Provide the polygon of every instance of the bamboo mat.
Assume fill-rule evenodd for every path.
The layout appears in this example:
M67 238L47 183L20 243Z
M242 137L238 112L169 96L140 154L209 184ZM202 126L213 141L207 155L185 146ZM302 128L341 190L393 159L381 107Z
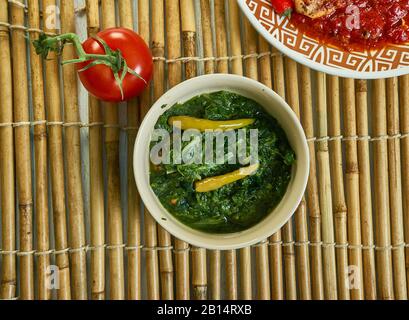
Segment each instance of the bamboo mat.
M370 299L407 299L409 281L409 76L375 81L341 79L312 71L279 54L259 36L239 11L235 0L99 0L58 1L62 32L78 32L83 39L101 29L117 25L135 29L150 44L154 57L154 78L150 89L136 100L120 105L102 103L88 96L78 83L73 65L60 68L55 58L42 63L29 44L42 30L52 34L60 31L46 23L55 0L0 0L0 196L1 200L0 263L0 299ZM312 165L306 194L294 216L280 231L253 247L223 252L202 250L176 239L156 224L148 212L144 212L134 182L131 162L134 142L139 123L154 101L168 89L185 79L213 72L234 73L257 79L284 97L300 118L308 138ZM49 290L50 279L58 274L58 290ZM73 54L72 48L67 47L62 59L69 59Z

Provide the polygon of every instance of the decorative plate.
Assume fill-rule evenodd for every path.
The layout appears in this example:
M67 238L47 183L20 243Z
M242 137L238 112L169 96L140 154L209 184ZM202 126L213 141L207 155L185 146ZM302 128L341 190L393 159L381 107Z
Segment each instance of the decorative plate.
M409 44L399 45L392 45L379 49L367 51L357 51L349 52L337 47L322 43L318 40L307 36L291 24L288 18L281 17L274 12L270 4L270 0L238 0L239 5L254 27L276 48L280 51L298 62L316 70L338 76L363 79L385 78L390 77L397 76L409 73Z

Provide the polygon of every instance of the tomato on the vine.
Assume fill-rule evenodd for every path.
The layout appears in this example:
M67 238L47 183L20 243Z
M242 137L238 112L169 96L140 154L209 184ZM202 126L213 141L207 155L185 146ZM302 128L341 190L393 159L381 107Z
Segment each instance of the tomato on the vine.
M111 28L100 32L95 37L91 37L81 44L77 35L72 33L64 34L52 37L42 34L40 38L33 43L36 49L36 52L46 58L51 50L60 54L66 43L73 43L77 52L78 58L68 61L64 61L63 64L71 63L75 63L81 81L85 88L93 95L101 100L115 102L126 101L139 95L147 86L152 77L153 65L153 60L152 55L148 47L142 38L130 29L122 28Z
M146 87L152 76L153 64L152 54L143 39L134 32L128 29L122 28L111 28L103 31L97 34L100 39L104 40L113 51L120 50L129 68L139 75L141 79L130 73L127 73L122 83L123 89L123 96L112 71L107 65L96 65L84 71L79 72L80 79L85 88L93 95L102 100L107 101L125 101L139 95ZM104 49L100 42L93 38L89 38L83 43L83 47L86 53L91 54L105 54ZM77 64L78 70L80 70L87 66L90 62L86 62Z

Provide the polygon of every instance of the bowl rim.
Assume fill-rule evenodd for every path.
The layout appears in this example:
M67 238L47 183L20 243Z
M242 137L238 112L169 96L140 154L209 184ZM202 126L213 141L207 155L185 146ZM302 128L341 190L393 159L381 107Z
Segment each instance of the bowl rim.
M310 163L308 143L303 129L296 115L287 103L276 93L271 89L259 82L249 78L237 75L227 74L209 74L190 79L179 84L168 91L160 98L156 101L146 115L140 127L134 146L133 162L134 176L138 190L145 207L151 214L155 221L170 233L176 237L195 246L208 249L219 250L227 250L243 248L258 243L270 236L281 228L292 216L296 210L304 195L309 175ZM297 175L298 179L297 184L293 184L290 194L294 192L293 198L291 203L286 204L285 210L286 214L285 219L280 220L276 226L269 228L268 232L264 232L245 241L236 241L231 244L233 238L240 238L238 236L249 231L253 228L262 224L263 220L254 226L243 231L229 234L215 234L202 232L194 229L184 224L171 215L163 206L160 201L154 193L149 183L149 178L147 184L143 175L150 174L145 172L141 174L141 169L146 170L146 157L149 152L143 154L143 150L149 145L151 132L160 115L168 109L162 107L169 104L165 102L172 93L184 89L183 97L179 98L180 101L186 101L187 97L190 97L193 91L187 89L192 83L204 81L210 81L218 79L227 83L234 81L245 81L248 85L258 89L271 96L275 99L277 105L283 108L283 112L290 118L291 126L296 128L297 135L303 139L299 139L301 153L298 154L304 161L297 172L293 169L293 179ZM205 92L215 92L215 89L211 88L207 91L204 87L201 93L195 93L192 97ZM209 238L212 238L220 236L220 243L215 243L215 240L209 241ZM280 202L266 217L274 212L279 205L287 202ZM157 116L152 115L159 110L164 110ZM207 235L208 241L213 243L207 243L204 239ZM163 216L170 217L163 222ZM224 88L226 90L230 90L234 92L234 89ZM289 193L290 188L288 188L285 194ZM199 236L203 241L196 240ZM146 135L148 135L149 139L146 142ZM240 95L240 88L236 92ZM225 240L231 243L222 243ZM149 133L145 132L149 129ZM250 238L248 234L246 238Z
M247 18L253 26L268 42L285 55L298 62L299 63L317 71L326 73L331 75L348 78L359 79L377 79L395 77L407 74L409 74L409 66L402 67L390 70L382 71L373 71L369 72L361 71L356 71L334 67L325 65L314 61L291 49L284 45L270 34L253 14L246 4L246 0L237 0L239 6Z

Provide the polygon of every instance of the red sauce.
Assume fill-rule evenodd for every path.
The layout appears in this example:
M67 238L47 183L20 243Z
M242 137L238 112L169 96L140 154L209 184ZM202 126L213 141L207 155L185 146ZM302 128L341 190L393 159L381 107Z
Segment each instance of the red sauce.
M349 0L349 5L339 9L329 15L314 19L295 13L291 16L291 22L303 32L312 37L317 38L326 43L329 43L347 50L359 50L383 47L388 44L399 44L409 42L409 0ZM358 12L357 19L352 20L351 17L352 12ZM356 11L346 10L347 6L351 9L353 4Z

